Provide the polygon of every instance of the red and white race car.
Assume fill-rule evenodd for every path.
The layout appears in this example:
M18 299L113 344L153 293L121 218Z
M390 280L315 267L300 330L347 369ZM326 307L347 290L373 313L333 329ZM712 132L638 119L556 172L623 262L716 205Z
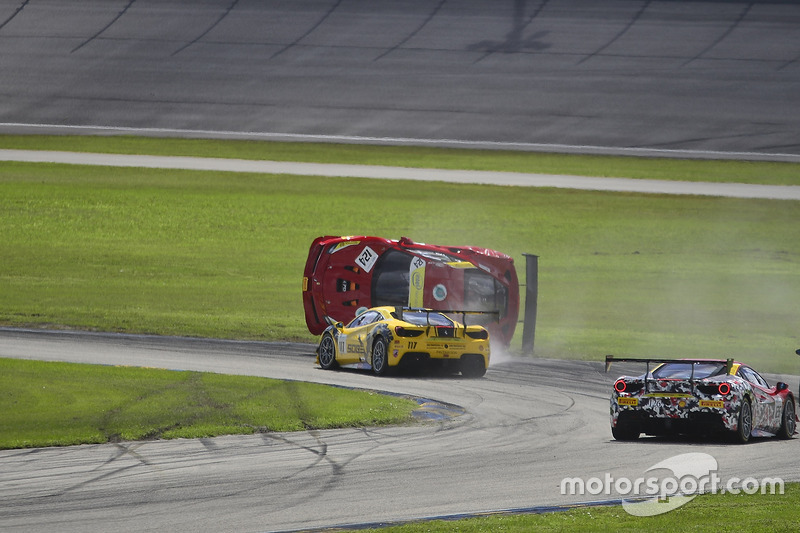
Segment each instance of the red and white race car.
M646 372L636 377L622 376L615 381L610 400L612 434L616 440L635 440L643 433L652 435L729 433L737 442L746 443L754 436L776 436L787 439L795 433L797 421L795 399L787 384L780 382L772 386L754 369L732 359L641 359L606 356L606 372L612 362L640 362L647 365ZM658 365L650 371L650 364Z
M312 241L303 275L303 300L306 323L311 334L321 334L328 326L325 316L346 323L353 319L358 309L385 306L404 306L437 310L459 309L483 312L482 318L473 318L471 324L480 324L488 329L493 340L509 345L515 330L519 312L519 284L513 260L510 256L490 249L467 246L442 246L417 243L405 238L394 240L370 236L321 236Z

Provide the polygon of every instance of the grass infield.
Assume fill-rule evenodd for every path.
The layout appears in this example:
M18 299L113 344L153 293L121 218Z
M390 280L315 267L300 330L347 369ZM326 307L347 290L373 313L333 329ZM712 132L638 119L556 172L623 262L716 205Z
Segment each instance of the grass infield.
M0 358L0 449L58 446L165 438L197 438L224 435L383 425L409 422L417 403L403 398L315 384L254 377L198 372L21 360Z

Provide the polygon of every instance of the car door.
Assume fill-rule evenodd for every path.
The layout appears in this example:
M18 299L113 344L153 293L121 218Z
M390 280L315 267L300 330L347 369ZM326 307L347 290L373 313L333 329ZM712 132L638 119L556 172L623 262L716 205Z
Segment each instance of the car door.
M368 333L374 326L375 322L381 319L382 315L376 311L367 311L354 319L344 330L344 335L340 335L338 342L338 350L340 354L339 361L343 364L352 364L366 361L368 347L366 341Z

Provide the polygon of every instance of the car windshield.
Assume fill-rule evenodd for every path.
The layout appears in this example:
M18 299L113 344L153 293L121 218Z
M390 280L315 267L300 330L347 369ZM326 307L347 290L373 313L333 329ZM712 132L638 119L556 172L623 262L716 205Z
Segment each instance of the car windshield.
M441 313L435 312L413 311L403 311L403 321L413 324L426 326L428 325L437 326L454 326L454 322Z
M665 363L652 372L653 378L672 379L689 379L693 376L696 379L701 379L717 375L724 373L726 365L725 363L717 362L688 363L678 362L676 363ZM694 372L691 368L694 367Z

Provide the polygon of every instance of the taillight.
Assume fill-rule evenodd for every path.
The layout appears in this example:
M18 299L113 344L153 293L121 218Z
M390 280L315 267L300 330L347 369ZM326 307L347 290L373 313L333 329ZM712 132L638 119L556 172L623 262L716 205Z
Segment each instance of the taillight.
M626 382L624 380L620 379L616 381L614 385L614 389L619 393L623 392L626 390L627 386Z
M723 396L728 394L731 390L729 383L724 382L719 384L718 388L719 394L723 395Z
M412 329L408 329L404 327L400 326L395 326L395 332L398 337L415 337L420 336L423 332L423 330Z
M483 330L473 331L467 331L466 333L470 338L478 340L484 340L488 339L488 332L489 331L481 329Z

